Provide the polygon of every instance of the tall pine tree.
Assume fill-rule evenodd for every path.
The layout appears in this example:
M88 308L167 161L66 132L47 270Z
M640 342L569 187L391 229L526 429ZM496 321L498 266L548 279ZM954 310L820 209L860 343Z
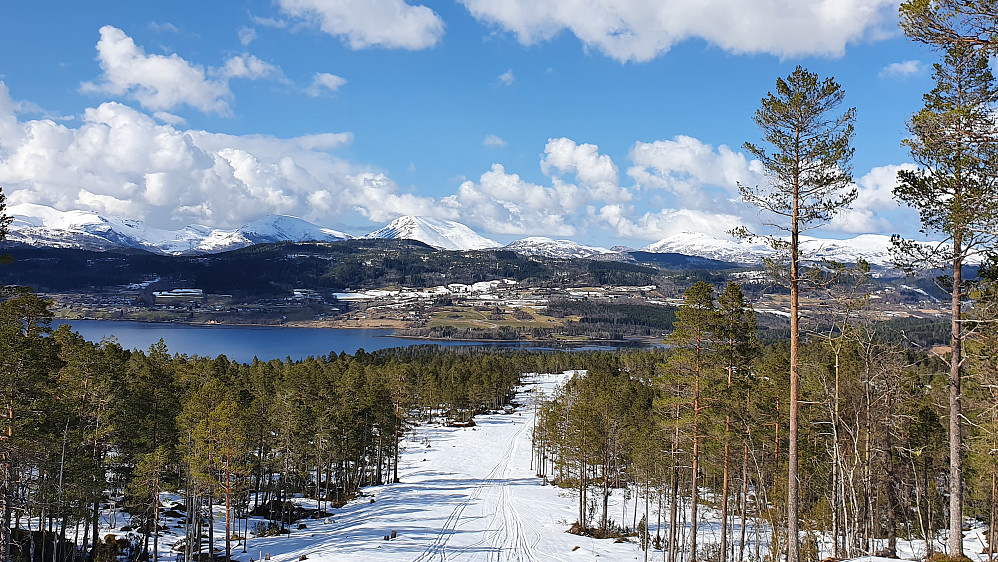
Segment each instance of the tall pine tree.
M961 374L963 359L962 299L967 295L962 270L967 261L985 251L992 251L998 239L998 133L993 114L998 93L986 53L967 44L958 44L946 52L943 62L934 65L935 88L924 96L925 107L912 117L909 124L910 137L905 142L920 169L899 171L899 185L893 190L896 197L919 212L923 232L944 235L943 244L929 245L893 237L895 257L899 264L909 270L927 266L949 269L952 273L951 294L951 349L949 386L950 432L950 527L949 546L951 556L962 556L962 431Z
M788 562L799 562L798 493L798 422L800 319L799 300L803 276L801 271L799 237L803 231L819 227L831 219L836 212L848 206L857 195L852 183L850 162L853 152L850 145L854 130L855 108L839 111L845 92L833 79L820 80L818 76L799 66L786 78L777 79L776 90L763 98L753 119L762 131L765 146L746 142L744 148L760 161L766 170L767 183L760 186L738 185L743 198L776 218L769 224L790 238L768 237L770 244L785 255L789 271L787 282L790 290L790 358L788 480ZM743 227L738 234L752 236Z

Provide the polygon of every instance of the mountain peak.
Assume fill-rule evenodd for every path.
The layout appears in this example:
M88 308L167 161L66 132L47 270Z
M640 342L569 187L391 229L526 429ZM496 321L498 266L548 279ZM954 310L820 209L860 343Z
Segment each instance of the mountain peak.
M318 241L323 242L345 240L353 237L345 233L330 229L321 227L297 217L271 214L248 223L236 231L244 236L252 243L263 243L283 241L299 242L310 241Z
M469 227L461 223L444 219L407 215L396 218L386 226L367 235L363 238L400 239L410 239L420 241L438 249L451 250L472 250L498 248L500 244L490 239L480 236Z

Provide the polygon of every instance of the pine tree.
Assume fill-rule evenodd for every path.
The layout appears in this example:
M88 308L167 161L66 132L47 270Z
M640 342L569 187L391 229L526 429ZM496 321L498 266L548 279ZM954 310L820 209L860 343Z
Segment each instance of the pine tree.
M759 343L757 338L755 313L750 304L746 303L741 287L736 282L729 282L723 293L719 295L713 330L718 343L718 356L722 367L726 373L725 420L723 462L721 520L720 562L725 562L728 555L728 517L730 477L729 471L732 412L744 407L744 403L734 390L735 386L748 375L751 363L759 351ZM747 459L748 445L746 441L744 458Z
M946 49L958 46L969 46L989 50L993 53L998 51L998 0L907 0L900 5L900 25L905 34L911 39L937 47Z
M817 75L798 66L786 79L778 78L776 90L764 97L754 119L770 149L746 142L744 148L761 162L767 173L768 183L763 186L738 185L742 198L776 217L773 227L789 235L789 241L774 237L767 238L771 245L785 254L789 265L790 311L790 358L788 482L788 562L799 562L798 495L798 420L800 319L799 300L803 277L800 264L799 236L801 232L818 227L830 220L836 212L848 206L858 194L852 184L850 161L853 153L850 143L854 132L855 108L838 113L844 98L844 90L832 79L820 80ZM743 227L736 233L751 236Z
M899 184L894 191L896 198L919 211L923 232L942 234L946 238L941 245L927 245L893 236L895 260L908 270L926 266L950 269L952 274L951 295L951 345L949 385L950 433L950 526L949 547L951 556L962 556L962 411L961 384L963 331L962 302L967 293L963 275L963 266L967 260L985 251L993 251L998 238L998 132L993 115L998 91L985 53L962 43L948 50L942 63L934 64L935 88L924 96L925 107L913 116L909 124L910 138L905 141L920 169L899 171Z
M686 390L683 397L674 403L686 412L677 417L676 423L689 428L691 439L691 462L692 466L691 483L690 545L690 562L697 562L698 496L702 434L705 429L704 420L708 405L702 393L707 388L714 386L718 369L717 342L714 331L717 321L717 313L713 298L713 286L703 281L698 281L684 293L684 303L678 307L673 331L665 340L673 347L665 369Z

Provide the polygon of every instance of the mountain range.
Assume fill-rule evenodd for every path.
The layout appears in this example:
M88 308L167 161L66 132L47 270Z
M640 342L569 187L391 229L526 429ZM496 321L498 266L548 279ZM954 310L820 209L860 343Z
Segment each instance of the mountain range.
M60 211L40 204L11 205L6 212L15 219L9 228L8 240L31 245L100 250L131 248L169 255L184 255L222 252L262 243L287 241L298 242L310 241L333 242L354 238L349 234L316 225L299 218L281 215L269 215L232 230L193 225L176 230L152 228L142 221L100 214L92 211ZM623 261L634 259L627 248L615 247L611 249L542 237L529 237L504 245L478 234L469 227L458 222L426 217L404 216L360 238L417 240L440 250L477 250L501 248L523 254L567 259L576 258ZM764 244L715 237L700 233L682 232L641 248L641 252L660 254L679 254L744 265L757 265L774 252ZM829 259L851 264L861 257L874 265L890 266L890 236L866 234L847 239L801 237L803 254L809 259Z

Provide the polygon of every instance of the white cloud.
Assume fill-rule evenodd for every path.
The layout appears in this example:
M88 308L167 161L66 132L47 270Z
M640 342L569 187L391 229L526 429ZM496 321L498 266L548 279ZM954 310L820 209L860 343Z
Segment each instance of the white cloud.
M618 181L618 170L616 166L608 155L599 155L598 146L591 144L577 144L569 138L549 139L545 149L545 154L541 161L541 170L548 175L559 172L564 173L574 173L579 181L586 184L593 185L604 183L616 185Z
M240 78L252 80L263 79L283 79L283 72L276 66L266 62L253 55L245 54L233 56L226 60L225 64L215 73L226 79L235 78Z
M173 125L181 125L187 122L183 117L168 112L162 111L158 111L153 113L153 117L160 121Z
M907 60L907 61L891 63L882 69L879 74L879 78L885 78L904 79L913 76L923 74L926 68L924 63L918 60Z
M732 228L745 224L744 219L736 215L696 209L663 209L657 212L637 213L634 207L614 204L601 207L596 214L596 219L621 237L647 241L653 241L684 232L695 232L718 236L722 236Z
M738 53L768 53L783 57L810 55L841 56L847 44L885 35L895 25L896 1L892 0L764 0L753 2L738 0L619 0L612 2L599 0L460 0L474 17L515 35L521 44L530 45L549 40L564 30L571 32L587 47L592 47L619 61L646 61L666 52L675 44L690 38L700 38L727 51Z
M169 22L160 23L154 22L149 24L149 28L155 31L159 32L178 33L180 32L179 28L173 24Z
M503 147L507 145L506 141L500 137L494 134L487 134L483 141L483 145L491 147Z
M194 65L177 55L149 55L121 30L107 24L100 29L101 39L97 42L98 57L103 73L100 81L96 83L87 82L82 85L83 91L106 93L119 96L127 95L132 97L146 108L156 110L166 110L185 104L204 111L224 114L229 112L228 98L232 97L227 84L223 81L207 78L204 68Z
M584 191L577 186L555 180L552 186L546 187L525 181L517 174L508 174L502 164L493 164L491 170L482 174L478 183L467 181L461 184L456 195L445 198L442 202L445 206L459 212L461 220L483 228L489 232L503 234L545 234L561 236L572 236L577 232L575 226L568 222L585 200Z
M0 180L11 203L39 203L65 210L82 208L147 220L152 226L163 227L195 223L234 228L267 213L293 214L324 225L357 212L379 222L400 214L454 215L454 210L442 208L435 199L400 193L395 183L379 171L338 158L334 151L353 141L350 133L329 133L284 139L261 135L226 135L197 130L181 130L168 123L160 123L141 111L113 102L84 110L80 126L68 127L50 120L19 120L5 84L0 81Z
M498 81L503 85L507 86L511 86L515 81L515 77L512 69L509 69L498 77Z
M664 189L681 199L683 207L714 207L723 201L738 198L737 184L755 185L764 182L763 171L758 161L749 161L743 153L735 152L725 145L716 148L693 137L680 135L671 140L661 140L650 143L636 142L630 152L630 158L634 165L627 172L640 187Z
M916 170L914 163L876 167L857 180L857 197L850 208L841 211L835 215L829 225L829 229L841 232L856 234L875 232L892 232L911 225L894 224L898 219L899 204L893 195L893 190L898 184L897 175L900 170ZM909 212L909 218L917 223L917 218L913 212Z
M328 73L321 72L315 74L311 84L305 91L308 96L313 97L317 97L321 95L325 92L335 92L347 82L345 78Z
M166 55L148 54L120 29L107 25L100 29L101 37L97 44L98 58L103 73L99 81L82 83L81 90L85 92L102 93L133 98L146 109L164 111L185 105L204 111L227 115L231 112L229 104L232 96L228 81L233 78L250 79L273 79L286 81L280 68L249 54L231 56L221 68L207 68L193 64L176 54Z
M371 47L380 47L418 50L436 45L444 34L444 21L431 9L422 5L411 5L402 0L278 0L279 8L287 15L314 23L325 33L343 38L350 49L361 49Z
M239 27L238 33L238 37L240 42L243 47L247 47L251 43L257 38L257 32L255 28L247 27Z
M586 221L591 208L610 202L626 202L632 197L628 190L617 185L617 168L608 155L600 155L597 146L590 144L578 144L568 138L550 139L540 162L541 171L550 177L551 185L541 185L524 180L519 174L508 173L502 164L493 164L490 170L481 175L478 182L464 180L456 194L443 199L441 204L458 212L462 220L493 233L518 235L539 234L558 236L574 236ZM577 183L572 183L562 178L562 174L573 174Z

